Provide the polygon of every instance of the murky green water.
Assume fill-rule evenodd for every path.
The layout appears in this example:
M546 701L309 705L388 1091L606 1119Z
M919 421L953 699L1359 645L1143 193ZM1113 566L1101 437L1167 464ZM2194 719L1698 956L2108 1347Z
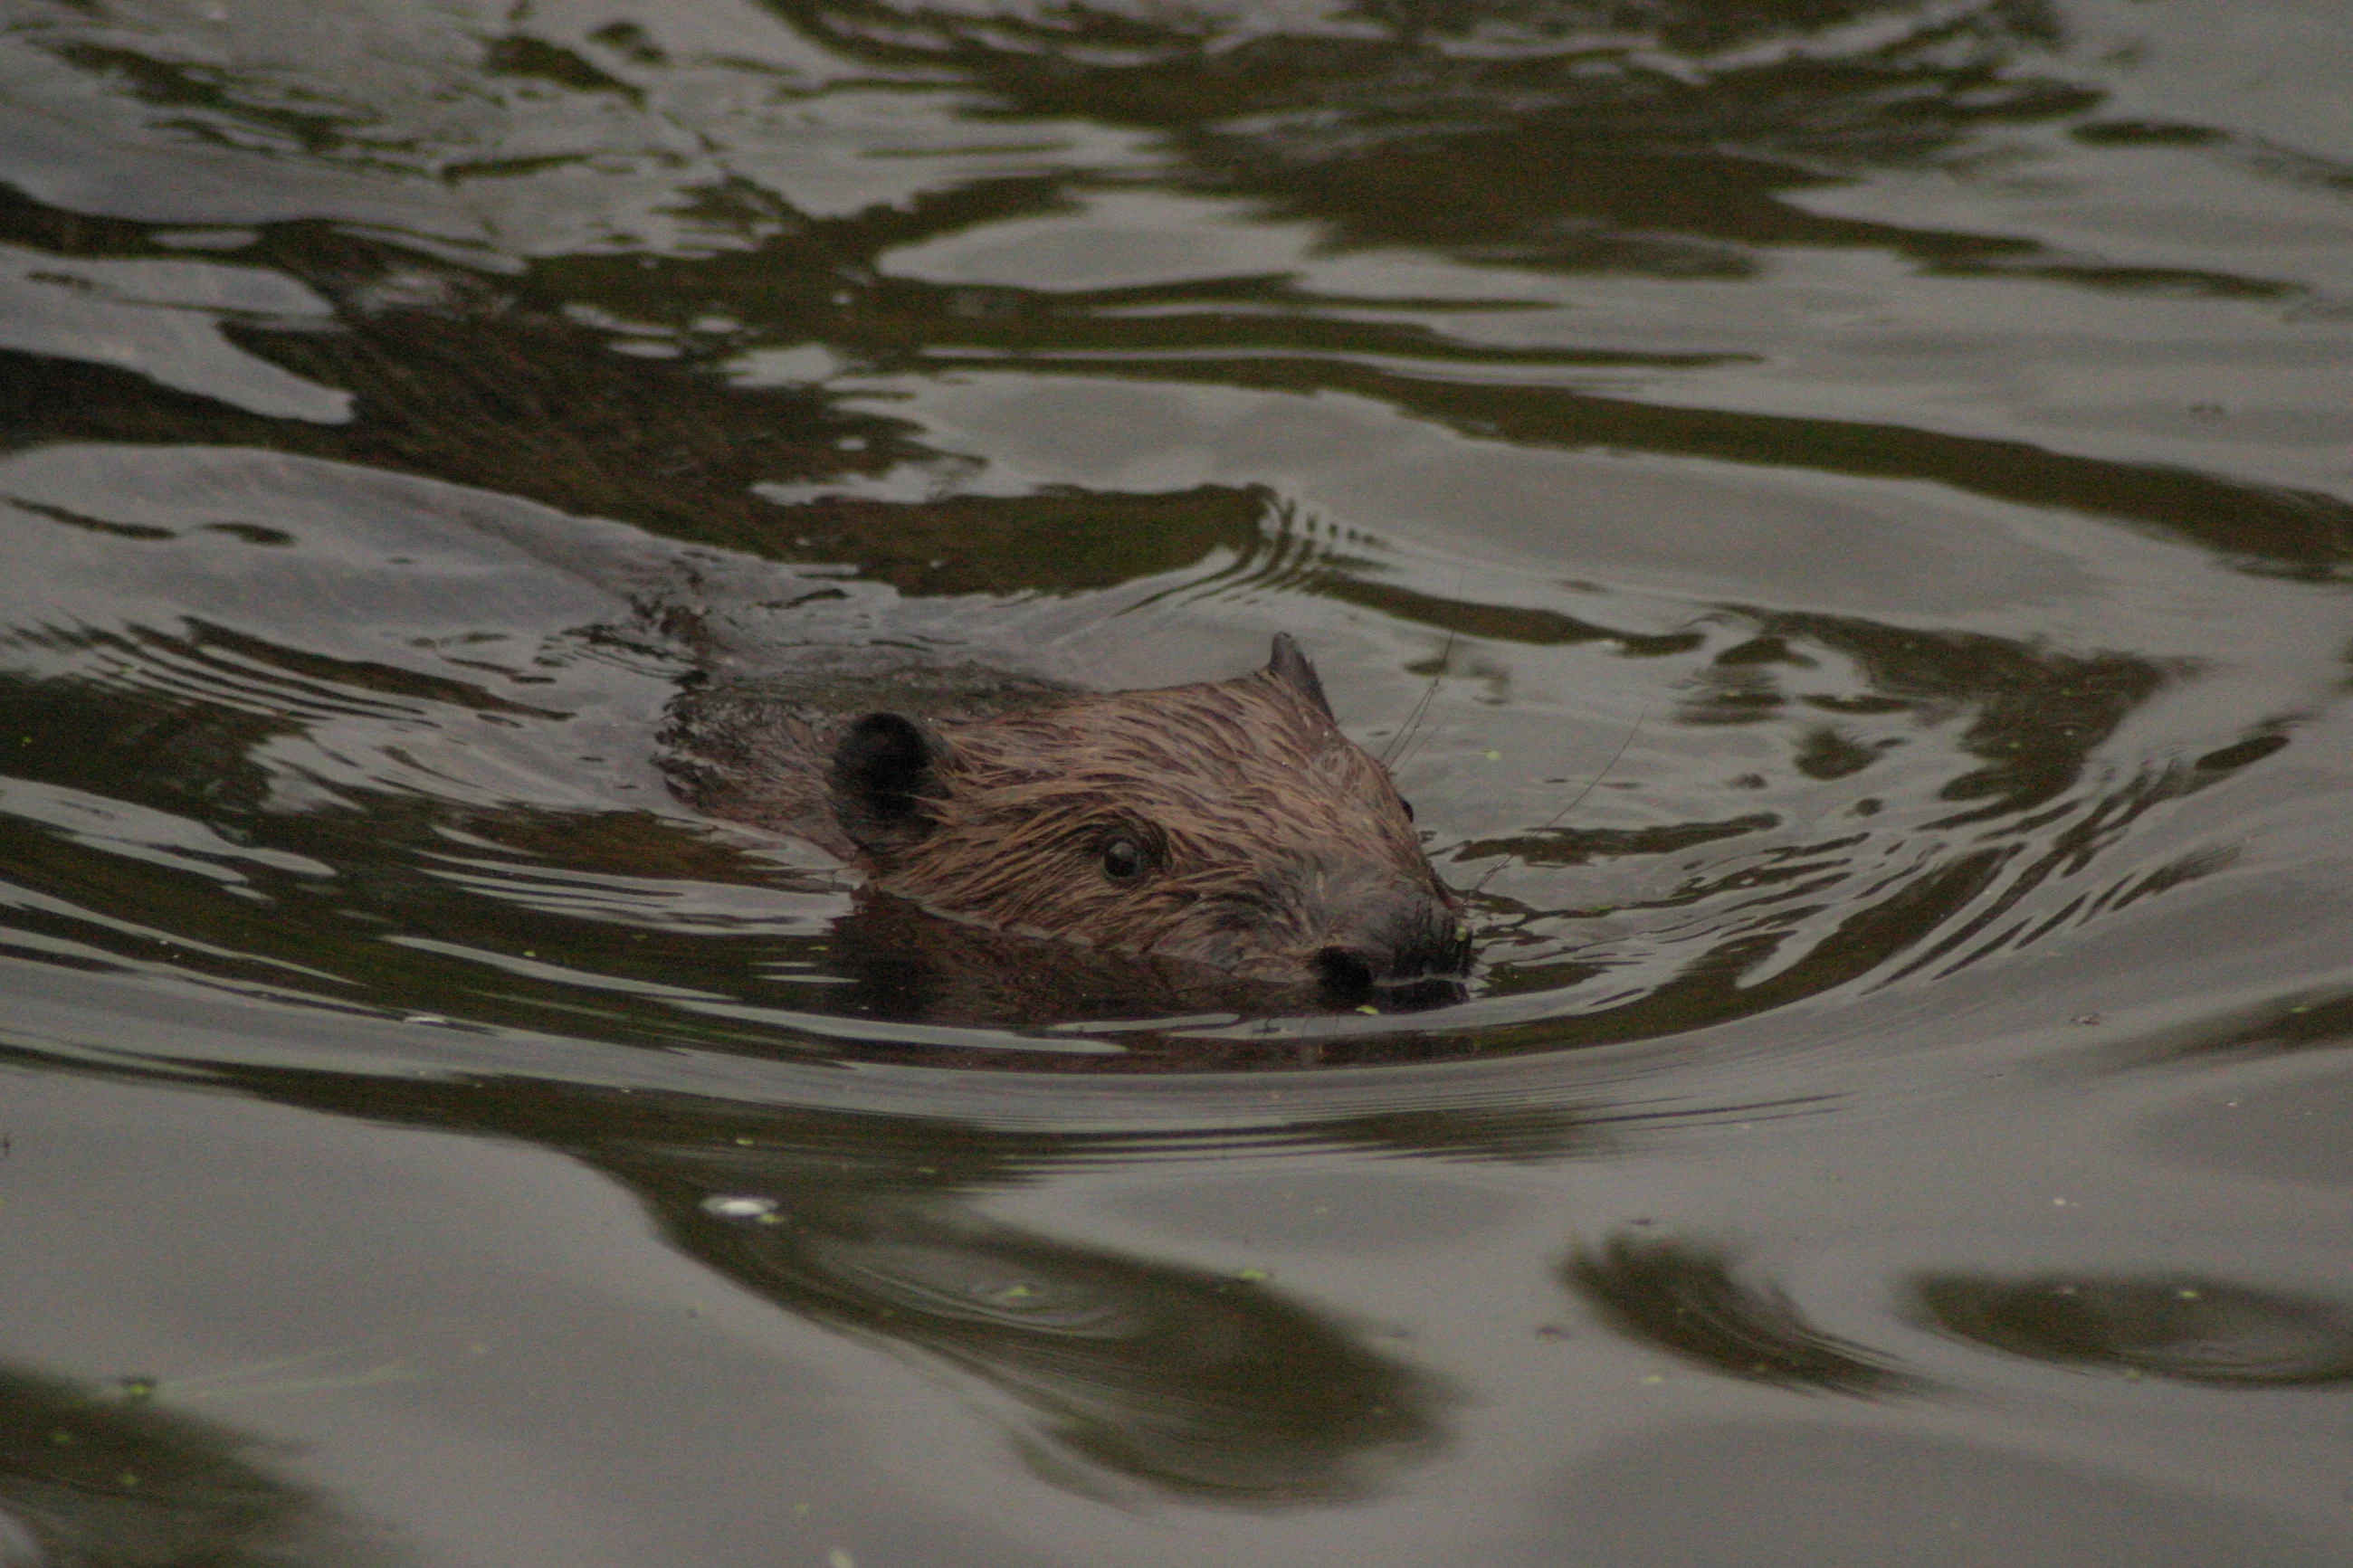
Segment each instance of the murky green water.
M2353 1553L2353 16L2320 4L904 5L871 0L518 5L12 0L0 34L0 1563L1009 1564L2328 1564ZM1077 1005L1112 982L974 983L1029 962L874 914L824 855L696 817L653 767L663 709L693 669L681 608L750 658L882 644L1115 688L1230 677L1298 635L1353 735L1388 756L1480 935L1468 1002L1413 1015Z

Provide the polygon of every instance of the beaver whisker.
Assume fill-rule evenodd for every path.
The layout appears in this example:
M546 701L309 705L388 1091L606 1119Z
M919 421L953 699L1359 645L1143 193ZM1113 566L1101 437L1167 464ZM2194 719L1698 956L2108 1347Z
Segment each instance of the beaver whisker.
M1586 799L1614 769L1639 733L1647 714L1647 702L1638 712L1637 718L1604 768L1568 803L1535 830L1539 834L1547 833ZM1476 899L1493 877L1512 862L1513 856L1508 853L1473 885L1467 897Z
M1457 629L1450 628L1430 680L1397 736L1380 756L1379 761L1393 775L1409 761L1413 751L1412 742L1434 700L1448 666L1458 634Z

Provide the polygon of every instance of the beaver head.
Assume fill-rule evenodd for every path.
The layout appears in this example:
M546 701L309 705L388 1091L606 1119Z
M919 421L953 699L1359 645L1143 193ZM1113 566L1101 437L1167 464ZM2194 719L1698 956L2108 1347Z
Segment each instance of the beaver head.
M868 713L843 731L828 782L835 818L872 866L877 887L935 912L1007 931L1055 938L1131 957L1183 960L1253 980L1311 984L1354 1001L1398 983L1463 973L1470 946L1458 900L1433 874L1388 772L1339 731L1312 665L1286 634L1263 668L1226 682L1069 698L1034 709L938 727L900 713Z

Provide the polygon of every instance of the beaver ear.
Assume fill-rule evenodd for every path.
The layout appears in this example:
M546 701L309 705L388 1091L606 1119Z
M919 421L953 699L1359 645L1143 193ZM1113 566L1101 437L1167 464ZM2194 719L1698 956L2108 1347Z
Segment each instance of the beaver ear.
M860 717L849 727L835 750L828 782L836 816L849 838L881 861L904 852L927 836L933 825L922 809L923 796L934 792L937 767L951 755L947 744L925 724L895 712L876 712Z
M1272 639L1271 656L1265 671L1290 687L1327 718L1334 716L1317 674L1298 643L1289 633L1279 633Z

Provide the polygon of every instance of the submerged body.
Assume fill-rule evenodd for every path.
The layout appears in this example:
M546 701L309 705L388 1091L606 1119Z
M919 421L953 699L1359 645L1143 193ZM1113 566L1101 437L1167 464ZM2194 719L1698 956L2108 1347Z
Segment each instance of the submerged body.
M685 700L671 719L666 766L680 795L705 812L807 838L860 864L874 888L942 917L1017 935L1061 941L1124 958L1174 962L1350 1000L1463 973L1470 952L1459 900L1433 873L1388 771L1339 731L1313 668L1292 637L1279 636L1267 666L1236 679L1141 691L1090 693L971 671L935 685L936 700L916 711L827 712L820 694L713 687Z

